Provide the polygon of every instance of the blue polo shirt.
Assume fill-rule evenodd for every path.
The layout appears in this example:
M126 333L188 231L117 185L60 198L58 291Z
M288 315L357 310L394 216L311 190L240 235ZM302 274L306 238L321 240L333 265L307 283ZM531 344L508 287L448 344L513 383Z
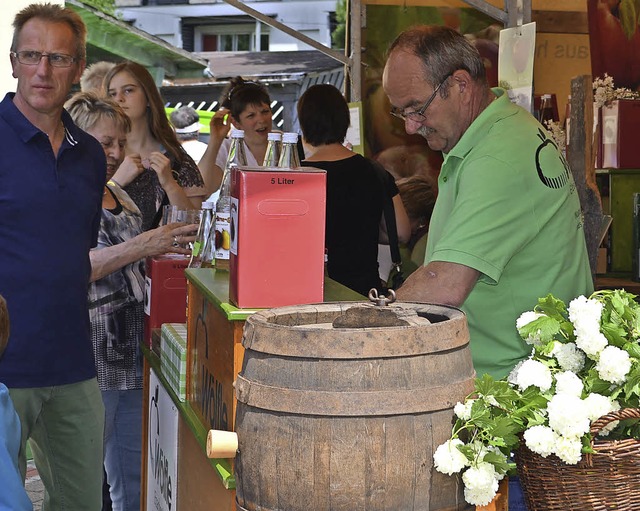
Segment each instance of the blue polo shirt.
M10 388L40 387L75 383L94 377L96 373L89 330L87 293L90 270L89 250L96 244L101 212L101 204L106 175L106 162L104 152L97 140L75 126L67 112L63 112L65 138L56 159L46 135L28 121L13 103L13 93L8 93L0 104L0 292L6 299L11 321L10 341L0 363L0 380Z

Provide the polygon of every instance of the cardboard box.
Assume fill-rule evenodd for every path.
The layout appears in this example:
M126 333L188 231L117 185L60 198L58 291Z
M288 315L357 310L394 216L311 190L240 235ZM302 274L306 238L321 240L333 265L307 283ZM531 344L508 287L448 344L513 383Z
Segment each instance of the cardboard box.
M608 106L604 106L602 110L602 168L635 169L640 169L640 154L637 137L640 132L640 100L615 100Z
M186 323L186 280L184 272L188 265L188 258L181 255L166 255L147 258L146 263L145 294L144 302L145 310L145 326L144 337L146 345L151 347L152 331L161 327L165 323Z
M187 329L186 324L178 323L166 323L161 326L161 366L162 372L170 386L180 401L186 401L187 377Z
M230 233L231 237L229 295L230 301L240 308L267 308L291 305L322 302L324 279L324 250L326 195L326 171L307 167L293 170L259 167L239 167L232 172Z
M596 269L596 274L603 274L607 273L607 263L608 251L606 247L599 247L598 249Z

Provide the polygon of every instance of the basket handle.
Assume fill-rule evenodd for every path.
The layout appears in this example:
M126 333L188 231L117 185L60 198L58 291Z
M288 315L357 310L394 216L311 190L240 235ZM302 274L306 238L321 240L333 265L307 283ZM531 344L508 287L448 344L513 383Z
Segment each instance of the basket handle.
M599 418L591 424L590 431L594 439L603 427L604 428L608 424L616 420L635 419L640 419L640 409L636 408L626 408L609 413Z

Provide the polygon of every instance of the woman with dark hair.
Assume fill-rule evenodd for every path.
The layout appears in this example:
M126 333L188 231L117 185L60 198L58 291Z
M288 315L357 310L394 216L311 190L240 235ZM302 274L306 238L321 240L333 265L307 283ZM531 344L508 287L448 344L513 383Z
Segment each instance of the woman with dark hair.
M265 86L259 83L244 80L241 76L233 78L223 92L220 99L220 107L210 121L210 137L207 150L199 163L201 169L212 169L215 174L215 190L220 185L230 146L230 140L227 136L232 125L239 130L243 130L245 134L244 143L248 165L257 166L262 165L266 151L268 139L268 134L272 129L272 121L271 100Z
M129 157L116 173L113 178L131 197L143 214L143 229L147 230L159 224L162 206L166 204L175 204L181 209L200 209L202 201L208 195L203 178L196 164L182 148L167 118L161 96L150 73L142 65L126 60L114 66L106 75L104 81L105 92L123 108L131 122L131 130L127 138L126 155Z
M301 164L327 170L327 199L325 244L328 258L327 267L329 277L366 296L371 288L381 288L378 267L378 243L388 243L383 215L383 207L388 197L392 197L399 241L406 242L410 235L409 221L392 176L370 160L347 149L343 144L350 121L349 108L338 88L325 84L311 86L298 101L297 110L307 157Z

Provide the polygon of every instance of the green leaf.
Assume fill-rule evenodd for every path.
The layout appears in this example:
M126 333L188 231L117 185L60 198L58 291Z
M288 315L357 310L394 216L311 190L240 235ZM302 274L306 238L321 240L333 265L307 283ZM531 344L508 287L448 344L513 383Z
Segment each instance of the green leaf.
M497 471L501 474L505 474L509 469L509 464L506 458L502 455L492 452L488 452L484 457L484 461L493 464Z
M561 323L555 318L547 316L542 316L523 326L520 330L520 335L526 340L529 336L538 338L546 343L553 339L553 336L560 332L561 328Z
M627 39L631 40L636 30L637 22L637 15L635 3L633 0L621 0L619 5L620 21L624 32Z
M624 348L629 354L632 357L640 359L640 345L639 345L635 342L630 342L625 345Z
M627 342L627 332L624 327L618 324L606 323L601 325L601 331L607 339L609 343L617 347L623 347Z
M629 398L633 396L640 396L640 367L636 363L631 369L628 375L625 383L623 387L625 395Z
M537 312L541 312L547 315L547 316L555 318L559 322L566 318L566 306L564 302L556 298L549 293L546 297L540 298L535 309Z

